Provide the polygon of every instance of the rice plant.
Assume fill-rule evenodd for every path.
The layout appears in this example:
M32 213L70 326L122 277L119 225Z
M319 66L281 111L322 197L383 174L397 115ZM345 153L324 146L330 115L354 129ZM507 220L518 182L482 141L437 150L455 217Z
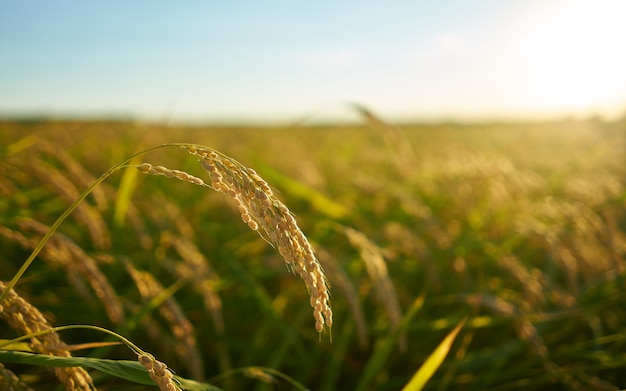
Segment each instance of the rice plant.
M612 390L626 388L624 345L626 224L626 123L585 121L509 124L428 124L389 126L368 109L358 106L364 125L304 126L296 129L171 126L106 122L0 122L0 310L0 389L302 390Z

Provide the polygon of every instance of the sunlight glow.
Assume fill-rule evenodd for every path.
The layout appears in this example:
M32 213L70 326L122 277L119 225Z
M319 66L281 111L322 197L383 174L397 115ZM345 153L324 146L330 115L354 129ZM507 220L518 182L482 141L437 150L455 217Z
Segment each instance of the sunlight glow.
M626 23L623 23L623 15L626 15L626 2L618 0L596 1L595 0L561 2L559 7L547 11L519 42L518 52L523 70L526 93L541 109L588 110L609 106L616 110L623 109L626 99L626 53L621 46L626 35Z

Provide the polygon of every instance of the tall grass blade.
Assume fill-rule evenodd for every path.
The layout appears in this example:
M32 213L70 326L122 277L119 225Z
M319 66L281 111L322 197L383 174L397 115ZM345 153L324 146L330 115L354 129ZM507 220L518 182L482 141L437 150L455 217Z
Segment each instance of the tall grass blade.
M455 339L467 320L467 317L457 325L444 339L439 345L430 355L421 367L417 371L406 386L401 391L420 391L430 379L440 366L447 355Z
M263 166L264 175L274 184L280 187L282 192L286 193L295 198L299 198L306 201L317 211L333 219L340 220L350 215L351 211L343 205L335 201L318 191L267 166Z
M138 156L129 161L131 166L126 167L122 176L115 203L114 220L115 225L119 227L124 225L128 209L130 205L133 193L136 187L137 179L139 172L132 166L140 164L141 158Z
M413 318L422 307L425 299L425 293L422 293L413 303L411 307L405 314L398 327L395 332L379 340L372 355L366 365L356 389L358 391L369 389L370 384L386 364L399 340L399 335L407 329Z
M0 362L8 363L55 367L84 367L94 369L107 374L139 384L148 385L154 385L155 383L150 377L146 369L138 361L116 360L82 357L61 357L12 351L0 351ZM185 379L178 376L174 376L175 380L187 391L219 391L220 389L211 385L197 382Z
M55 222L41 239L28 258L21 266L12 279L7 283L5 289L0 294L0 303L2 303L8 294L29 267L48 241L66 219L93 190L97 186L106 179L118 170L123 167L137 157L160 148L172 146L174 144L161 144L136 153L125 160L118 163L110 168L95 181L83 191L78 199L77 199L59 216Z

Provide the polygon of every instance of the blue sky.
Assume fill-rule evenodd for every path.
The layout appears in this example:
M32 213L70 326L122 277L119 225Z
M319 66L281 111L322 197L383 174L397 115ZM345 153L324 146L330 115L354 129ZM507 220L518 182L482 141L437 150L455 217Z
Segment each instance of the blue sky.
M622 115L626 109L626 56L622 43L626 35L626 2L621 0L559 0L325 1L197 1L175 2L137 1L82 1L0 0L0 116L29 114L97 116L112 115L164 121L293 121L307 115L319 118L349 118L354 115L343 103L358 102L389 119L477 119L603 115Z

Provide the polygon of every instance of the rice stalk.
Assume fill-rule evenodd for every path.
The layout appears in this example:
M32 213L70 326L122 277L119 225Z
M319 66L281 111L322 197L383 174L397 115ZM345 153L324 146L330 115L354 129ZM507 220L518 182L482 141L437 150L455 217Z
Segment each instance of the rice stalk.
M123 329L120 330L126 333L130 333L137 330L141 331L142 335L145 335L147 339L161 346L171 347L176 345L175 339L172 335L171 331L166 330L163 326L149 311L153 309L152 306L156 299L148 304L143 303L140 305L126 300L125 307L129 314L133 314ZM164 355L169 352L163 351Z
M174 382L173 374L164 363L155 359L154 356L148 353L143 353L138 356L139 363L144 366L161 391L177 391L182 389Z
M57 193L63 200L69 203L79 198L80 194L75 185L70 181L66 175L62 173L55 167L47 163L40 159L34 159L27 168L40 182ZM110 248L110 239L107 227L101 214L89 204L84 202L77 206L76 211L76 219L80 224L86 228L95 247L101 250Z
M168 323L177 342L174 347L178 354L192 374L194 379L199 380L203 378L202 362L201 357L196 345L195 329L178 304L173 298L168 297L159 308L159 312ZM132 266L133 265L126 261L126 268L133 279L142 297L145 301L149 301L155 298L163 292L164 288L151 274L145 271L141 271Z
M549 363L548 349L534 326L522 316L522 312L514 305L503 299L482 294L469 297L470 303L477 304L488 309L497 315L515 320L515 325L518 336L529 344L537 356L545 363Z
M0 293L0 303L4 300L8 293L15 285L30 266L37 256L42 250L51 237L70 214L78 208L79 208L85 198L101 183L115 172L122 168L136 157L147 153L154 150L172 145L165 144L160 145L140 151L132 155L128 158L114 165L85 189L57 219L47 232L40 240L35 247L32 252L11 280L7 284L6 289Z
M138 242L143 250L152 251L154 245L154 241L152 236L149 232L143 217L143 215L140 211L134 204L130 203L126 212L126 216L127 220L130 225L134 230L138 237Z
M351 281L348 275L331 256L327 251L318 250L318 258L324 268L328 271L332 282L342 293L348 302L354 320L356 325L357 337L359 346L362 350L366 350L369 344L368 339L368 330L363 311L357 291L354 285Z
M4 282L0 282L0 289L6 294L4 298L0 303L0 319L2 319L15 330L23 334L39 333L43 333L40 338L31 337L31 347L34 351L39 353L62 357L70 357L71 355L69 351L65 349L66 346L57 333L51 331L51 326L39 310L17 294L13 289L9 290ZM54 368L55 375L65 386L67 390L88 391L95 389L91 377L83 368L77 367L70 367L66 368Z
M182 237L175 237L172 241L172 246L184 262L166 264L173 274L182 279L190 282L195 291L199 293L203 300L204 307L210 315L217 335L221 337L216 343L217 355L221 371L229 371L232 367L228 346L225 341L224 337L226 332L222 310L222 301L218 293L218 285L220 281L219 277L208 261L191 241Z
M374 292L386 310L391 323L391 333L395 332L399 327L402 315L396 291L388 272L385 259L380 248L365 236L363 233L348 227L344 227L343 230L349 241L354 248L358 250L360 255L366 266L366 269L374 285ZM407 348L406 332L399 333L399 347L400 351L405 352Z
M481 305L496 314L513 320L518 337L528 343L532 350L540 359L545 370L561 382L571 389L581 391L590 389L612 391L618 388L594 376L585 376L585 379L579 379L567 371L567 369L560 366L550 358L549 351L542 338L533 324L523 316L522 312L513 304L503 299L482 294L469 297L470 303Z
M88 325L70 325L66 326L60 326L32 332L28 334L0 344L0 349L6 346L11 345L28 338L33 339L40 336L44 341L49 335L54 335L58 337L57 332L66 330L83 329L94 330L108 334L120 340L137 355L138 363L145 368L148 374L161 391L183 391L181 385L181 380L176 379L165 363L156 360L154 356L142 350L128 339L117 333L98 326ZM73 358L72 363L96 368L112 375L125 378L136 382L145 384L142 378L135 373L129 373L124 371L125 366L123 362L115 362L111 359L105 364L96 359L80 358ZM72 369L80 367L68 367L67 359L62 362L58 358L59 366L57 369ZM182 382L189 383L186 379L182 379ZM112 367L108 362L113 362L115 363ZM202 387L208 389L212 389L209 387ZM75 388L66 388L72 390ZM44 365L52 365L48 363Z
M42 257L47 261L61 266L67 270L68 277L76 289L80 292L82 282L87 281L98 298L103 305L108 316L114 324L122 324L124 320L124 314L120 299L106 277L98 267L98 262L82 250L78 245L65 235L58 233L52 236L48 244L43 250ZM4 227L0 227L0 234L27 249L31 250L36 247L37 241L24 236L25 232L43 235L51 228L43 224L29 218L21 218L17 220L19 231L14 231Z
M18 189L15 184L10 181L4 179L9 178L9 167L5 161L0 161L0 178L3 178L3 180L0 180L0 196L4 197L9 198L15 194L19 193Z
M521 284L524 293L525 299L524 303L528 309L533 309L551 299L555 301L561 306L567 308L572 308L576 301L575 297L559 288L552 285L542 271L538 269L529 270L511 253L500 258L498 264Z
M409 169L414 166L415 158L415 154L409 141L401 130L397 127L389 124L382 120L370 110L363 105L352 103L350 105L361 117L368 125L380 131L387 145L391 152L390 153L394 160L399 173L406 175L410 174L413 170Z
M155 199L163 206L162 210L168 219L168 224L173 223L177 230L180 234L181 238L186 240L191 243L192 239L195 239L195 232L192 224L184 213L182 212L180 207L174 202L161 193L155 194Z
M310 305L314 308L315 327L318 332L322 332L325 326L332 327L332 315L327 280L308 240L299 228L293 215L289 210L275 195L267 183L252 168L247 168L237 161L209 148L192 145L182 145L189 153L199 158L201 167L209 173L213 190L229 195L236 202L243 221L253 230L258 232L276 248L283 257L289 269L302 278L310 294Z
M119 170L127 165L137 157L161 148L172 147L181 147L199 159L201 165L211 176L211 186L214 190L227 194L237 202L242 219L252 229L258 232L259 228L283 257L288 267L302 278L310 294L310 305L314 308L315 327L318 332L322 332L325 326L332 327L332 311L330 307L330 297L326 278L309 242L298 226L294 217L286 206L274 196L270 186L252 169L246 168L235 160L204 146L181 143L171 143L158 145L138 152L111 167L74 200L44 235L15 275L7 284L7 289L0 294L0 302L4 299L8 291L16 284L62 223L72 212L80 207L83 201L100 183ZM204 180L178 170L172 170L159 166L147 164L136 167L143 173L167 176L205 187Z
M534 219L538 220L537 225L543 223L545 229L555 231L547 237L549 246L553 249L556 256L561 258L565 268L573 268L569 273L586 285L599 278L603 278L610 274L615 268L610 252L605 243L605 224L602 219L589 205L579 202L573 202L548 199L536 206Z
M217 285L220 280L217 274L210 265L207 259L203 256L192 242L183 238L175 238L172 243L174 248L184 261L176 264L173 269L180 278L190 281L194 287L201 295L203 299L205 307L212 317L216 331L220 335L224 333L225 329L222 311L222 302L217 292Z
M61 146L49 141L38 139L35 148L48 155L53 157L57 160L76 182L82 186L87 186L96 179L75 159ZM98 210L103 211L108 208L108 203L106 195L102 188L95 188L91 194Z
M317 331L321 332L326 324L330 328L332 324L332 314L329 304L329 296L326 279L307 239L298 227L294 217L284 204L276 198L268 184L251 168L246 168L235 160L204 147L184 146L188 152L201 158L201 166L212 176L210 186L201 179L182 171L169 169L162 166L154 166L146 162L136 167L141 172L152 175L159 175L211 188L229 195L237 202L242 219L251 229L260 233L259 228L265 234L261 236L275 246L283 256L288 266L304 280L311 295L311 305L314 309Z
M161 166L154 166L146 162L136 167L140 172L152 175L159 175L211 188L219 192L226 193L236 201L243 221L254 231L261 229L265 236L261 235L278 249L290 269L303 279L311 295L310 304L314 308L315 326L318 332L323 331L325 325L332 327L332 312L330 308L326 279L320 265L313 252L311 245L297 225L294 217L284 204L276 198L268 184L251 168L246 168L238 162L217 152L203 147L185 146L188 152L201 158L201 166L212 176L210 186L201 179L179 170L174 170Z

